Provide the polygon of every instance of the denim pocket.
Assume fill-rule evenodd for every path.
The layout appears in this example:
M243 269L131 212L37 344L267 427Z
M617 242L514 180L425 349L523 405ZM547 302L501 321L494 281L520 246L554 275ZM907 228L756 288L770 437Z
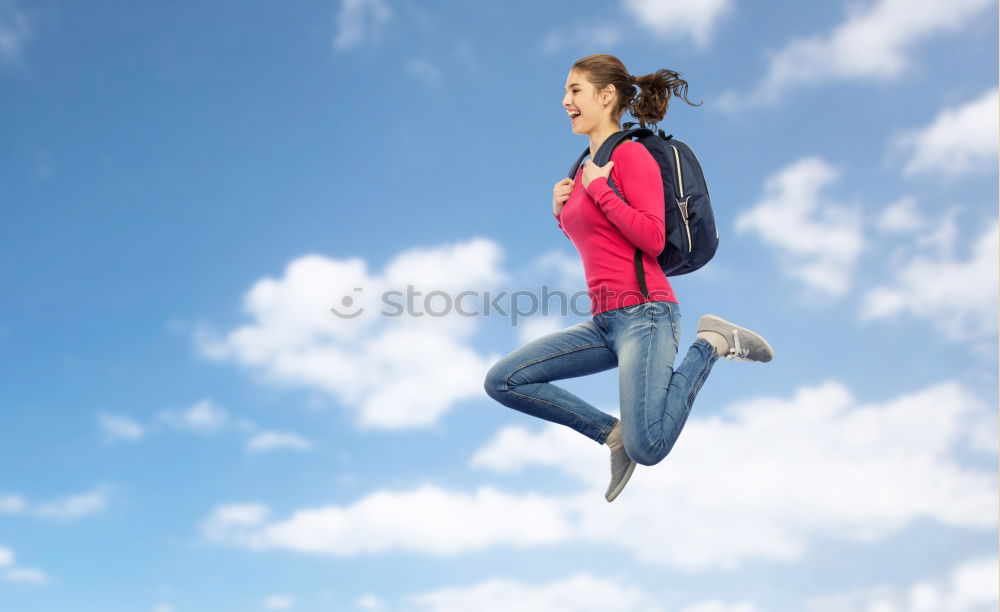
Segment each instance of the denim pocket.
M648 306L648 302L641 302L630 305L616 308L605 311L603 314L610 316L616 316L629 315L643 310Z
M621 322L635 320L648 317L647 313L648 303L639 303L631 305L617 308L605 311L596 315L602 319L601 324L606 327L614 325L616 321Z

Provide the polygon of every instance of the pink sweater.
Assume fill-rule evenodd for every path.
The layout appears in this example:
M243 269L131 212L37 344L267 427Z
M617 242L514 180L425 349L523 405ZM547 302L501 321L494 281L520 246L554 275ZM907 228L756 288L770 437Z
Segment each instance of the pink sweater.
M559 215L555 215L559 227L575 246L581 256L590 298L592 316L602 312L647 301L677 301L669 282L656 260L665 243L664 202L663 185L658 164L642 143L626 141L616 147L612 154L611 178L628 203L617 196L604 177L594 179L585 190L582 181L582 168L577 173L573 189ZM636 246L642 250L642 260L649 300L642 296L635 270L634 255Z

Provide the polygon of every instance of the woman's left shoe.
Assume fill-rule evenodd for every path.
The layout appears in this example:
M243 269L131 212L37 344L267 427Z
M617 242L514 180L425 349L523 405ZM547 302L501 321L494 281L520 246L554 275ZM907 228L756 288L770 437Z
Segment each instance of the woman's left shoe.
M728 359L736 361L746 361L769 362L773 357L773 350L767 341L759 334L743 327L731 323L711 314L706 314L700 319L697 330L700 338L704 332L718 335L705 339L717 347L717 354Z
M605 443L609 446L611 453L611 480L605 495L606 500L610 502L614 500L624 488L637 465L626 453L622 439L620 420L608 436Z

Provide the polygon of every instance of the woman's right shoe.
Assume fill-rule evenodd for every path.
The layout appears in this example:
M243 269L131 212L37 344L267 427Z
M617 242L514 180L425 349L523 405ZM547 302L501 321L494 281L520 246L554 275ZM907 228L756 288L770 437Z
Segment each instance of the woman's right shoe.
M766 340L757 333L724 320L714 315L706 314L700 320L698 326L698 334L705 332L712 332L719 335L726 341L728 348L719 352L721 356L734 361L746 361L769 362L773 357L773 350Z
M609 446L611 454L611 479L605 497L608 502L613 501L625 487L637 464L626 454L621 434L621 426L619 421L607 438L605 443Z

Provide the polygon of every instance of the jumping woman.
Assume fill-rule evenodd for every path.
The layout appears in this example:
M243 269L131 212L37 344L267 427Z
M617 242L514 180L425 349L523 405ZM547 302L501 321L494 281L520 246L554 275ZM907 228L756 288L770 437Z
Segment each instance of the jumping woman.
M503 405L573 429L611 449L611 479L604 498L612 502L624 488L637 463L654 466L670 452L684 425L696 395L719 356L739 361L770 362L774 352L761 335L710 314L700 318L696 339L676 371L673 367L679 344L681 317L678 302L657 258L665 245L664 190L659 165L642 143L626 139L613 150L610 162L598 168L592 161L603 141L620 130L620 118L627 109L642 125L658 123L665 115L671 92L686 99L687 84L676 72L664 70L634 78L618 58L601 53L577 60L568 74L562 104L570 117L573 133L589 136L591 154L574 179L561 179L553 188L553 212L559 227L576 247L582 259L593 318L533 341L500 359L488 372L484 385L487 393ZM619 420L551 382L613 369L619 367ZM638 290L633 256L637 247L641 252L649 299ZM609 175L624 197L624 202L607 183Z

